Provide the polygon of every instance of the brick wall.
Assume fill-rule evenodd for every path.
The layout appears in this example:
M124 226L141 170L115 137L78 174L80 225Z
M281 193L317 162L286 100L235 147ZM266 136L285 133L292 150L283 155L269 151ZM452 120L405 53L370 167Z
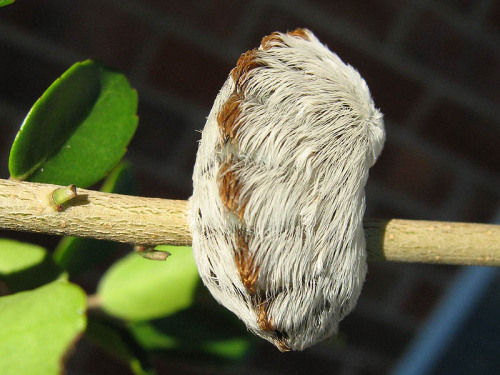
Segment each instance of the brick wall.
M191 176L199 135L212 102L239 54L257 45L263 36L275 30L286 31L301 26L308 27L346 62L356 67L367 81L377 105L385 115L388 140L381 158L372 171L367 189L367 216L489 222L500 208L500 84L500 2L492 0L404 0L342 1L320 0L244 0L224 1L103 0L61 1L23 0L0 10L0 178L8 177L7 165L9 146L26 112L48 85L73 63L88 58L97 58L123 71L138 90L140 98L140 124L127 156L138 167L143 195L185 199L191 192ZM276 373L299 374L306 370L311 374L336 373L344 375L384 374L393 366L454 275L456 267L410 264L370 264L368 278L358 307L341 325L340 338L335 345L328 341L302 353L280 354L265 343L239 373L266 374ZM177 373L213 373L208 369L178 365ZM83 369L93 350L80 351L88 356L74 360ZM93 363L107 361L96 354Z

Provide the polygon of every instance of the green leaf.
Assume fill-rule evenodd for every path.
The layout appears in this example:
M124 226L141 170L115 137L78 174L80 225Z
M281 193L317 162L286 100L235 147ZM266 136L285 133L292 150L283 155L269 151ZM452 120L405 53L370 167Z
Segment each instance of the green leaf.
M62 362L71 347L85 328L86 322L85 310L86 306L86 295L78 286L62 281L57 281L40 288L0 298L0 374L7 374L53 375L61 373Z
M65 185L74 184L80 187L88 187L104 177L122 158L137 126L137 93L130 86L126 78L121 74L93 61L89 60L75 64L50 86L29 112L15 139L10 153L9 170L12 178L16 179Z
M7 239L0 239L0 279L6 283L10 292L32 289L55 280L61 276L62 272L52 259L45 249L39 246Z
M121 161L111 172L106 179L101 187L100 191L109 193L113 193L129 195L133 195L137 194L138 190L137 181L132 165L127 161Z
M193 303L196 288L200 281L190 246L189 247L160 246L156 249L170 252L171 256L164 262L153 261L142 258L136 254L132 254L115 263L104 276L99 285L98 290L104 310L110 314L120 318L131 320L144 320L166 316L187 308Z
M114 242L72 237L64 237L59 243L53 255L55 262L68 272L71 277L75 277L107 258L120 248L126 247L126 245ZM101 188L101 191L105 192L123 194L135 194L137 190L135 175L129 162L122 162L115 167L106 179Z
M251 343L249 339L240 337L241 338L228 339L224 340L207 342L203 347L204 351L211 354L227 358L227 359L236 360L242 359L248 353Z
M14 2L16 1L14 0L0 0L0 7L4 7L5 6L13 3Z
M147 358L147 354L144 349L140 346L130 332L124 327L112 321L108 318L95 316L90 316L88 322L88 324L85 336L96 345L100 347L111 355L128 364L132 372L137 375L154 375L155 373L152 369L150 364Z
M196 358L203 361L212 360L218 363L222 361L234 361L244 359L251 349L253 337L247 331L244 325L225 309L209 309L196 305L191 308L165 318L149 321L129 322L129 327L140 344L148 350L171 352L177 357L184 355L192 360Z

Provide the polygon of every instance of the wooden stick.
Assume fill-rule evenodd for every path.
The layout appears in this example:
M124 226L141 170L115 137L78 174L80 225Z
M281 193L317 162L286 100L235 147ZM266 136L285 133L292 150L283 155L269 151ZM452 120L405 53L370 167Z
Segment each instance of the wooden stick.
M149 245L167 244L174 245L188 245L192 242L187 220L188 202L171 200L120 195L82 189L77 190L77 197L61 208L52 202L52 193L62 187L54 185L4 180L0 179L0 228L13 230L102 239L126 243ZM370 260L470 265L483 265L500 266L500 226L485 224L459 223L390 219L392 220L365 220L364 224L368 255Z

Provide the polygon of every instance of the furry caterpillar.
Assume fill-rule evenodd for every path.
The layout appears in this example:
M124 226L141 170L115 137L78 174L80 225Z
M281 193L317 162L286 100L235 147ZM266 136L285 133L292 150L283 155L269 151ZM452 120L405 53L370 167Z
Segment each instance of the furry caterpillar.
M383 147L385 136L382 115L375 107L366 84L355 69L345 64L306 28L287 33L274 33L262 39L260 47L242 54L218 95L203 130L193 174L194 191L190 201L190 224L193 235L193 251L201 278L217 301L237 315L252 332L271 342L281 351L302 350L337 332L338 324L354 307L364 282L367 266L362 222L365 206L364 187L368 177L368 170L375 162Z

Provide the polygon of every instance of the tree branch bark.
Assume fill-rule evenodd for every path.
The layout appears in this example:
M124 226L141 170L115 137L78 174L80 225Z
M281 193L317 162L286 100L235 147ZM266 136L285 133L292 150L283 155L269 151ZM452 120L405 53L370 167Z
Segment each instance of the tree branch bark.
M188 202L182 201L120 195L82 189L77 190L78 195L60 210L52 201L52 192L62 187L54 185L4 180L0 179L0 228L21 231L94 238L119 242L146 245L168 244L173 245L188 245L192 242L187 219ZM390 219L392 220L365 220L364 224L369 260L470 265L483 265L500 266L500 226L485 224L459 223Z

